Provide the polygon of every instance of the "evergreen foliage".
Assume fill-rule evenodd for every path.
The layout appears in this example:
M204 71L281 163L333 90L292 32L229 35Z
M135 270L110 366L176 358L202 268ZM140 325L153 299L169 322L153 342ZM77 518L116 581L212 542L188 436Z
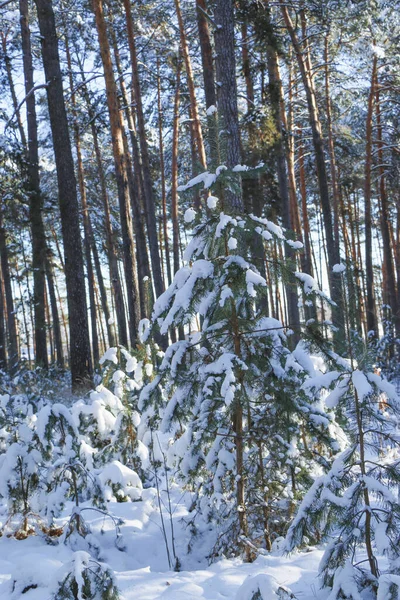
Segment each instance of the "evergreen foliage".
M59 587L53 596L53 600L118 600L119 596L118 589L116 585L114 577L108 566L92 559L88 553L83 551L79 551L74 553L72 561L67 567L67 574L63 568L62 579L59 579Z
M273 539L283 533L294 507L309 485L313 468L324 468L329 454L326 447L334 448L332 418L322 407L299 392L302 382L315 371L303 345L290 352L289 331L276 319L266 316L267 283L250 257L255 237L261 240L270 269L285 278L289 276L289 268L274 260L271 245L287 243L283 230L272 222L253 216L236 216L214 212L197 225L184 257L187 264L177 272L171 286L155 303L151 325L145 337L156 330L165 335L176 328L184 331L186 336L168 347L153 380L140 393L139 404L144 424L170 434L169 458L179 466L179 472L187 483L198 488L196 509L206 521L219 523L215 552L234 552L245 545L248 558L259 545L270 549ZM306 421L313 424L306 431L303 426ZM193 215L192 211L186 217L189 222ZM307 290L308 294L315 291L315 286Z
M384 574L397 575L400 562L399 546L400 524L400 504L398 498L398 488L400 480L400 462L398 456L399 441L398 437L399 401L394 386L371 369L369 353L363 348L360 339L355 336L352 342L350 359L343 359L332 352L328 353L333 368L317 378L306 381L306 389L313 393L324 390L329 392L324 403L337 411L348 437L347 447L334 461L328 472L315 480L305 497L296 516L289 529L286 540L286 550L290 551L305 539L318 539L322 530L324 539L329 541L320 565L320 572L323 585L332 588L330 600L345 598L359 599L362 590L370 589L375 596L381 584L387 586L387 578L379 578ZM398 598L391 588L389 598ZM382 565L382 557L386 557L388 567ZM357 351L358 361L353 357Z

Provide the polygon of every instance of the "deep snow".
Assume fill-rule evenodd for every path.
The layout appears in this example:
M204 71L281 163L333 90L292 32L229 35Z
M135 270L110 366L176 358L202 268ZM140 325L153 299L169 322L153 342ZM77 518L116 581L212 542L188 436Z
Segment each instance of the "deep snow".
M328 593L319 591L317 569L323 551L317 550L295 554L291 557L281 557L278 552L259 557L253 564L245 564L239 558L223 559L210 565L204 556L210 548L206 545L216 532L204 533L188 555L187 547L190 537L187 525L188 512L186 506L189 499L176 488L172 493L174 522L177 552L183 568L179 573L169 570L165 546L160 527L160 517L155 489L143 491L143 500L137 502L109 503L110 512L124 521L121 530L125 549L121 551L115 547L116 532L112 520L91 509L82 512L101 548L99 559L109 564L115 573L122 600L247 600L247 596L239 590L246 578L265 574L273 576L279 584L288 586L299 600L325 599ZM24 540L18 540L4 535L0 540L0 600L50 600L59 575L64 565L71 560L74 551L59 538L56 546L48 545L41 535L33 535ZM168 537L170 538L169 516L163 508ZM71 503L66 509L65 514L71 513L72 507Z

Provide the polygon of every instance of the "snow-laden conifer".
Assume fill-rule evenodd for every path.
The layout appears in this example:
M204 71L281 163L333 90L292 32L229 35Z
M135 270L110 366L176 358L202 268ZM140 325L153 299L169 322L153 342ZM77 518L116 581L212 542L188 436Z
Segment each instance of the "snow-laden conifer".
M271 221L251 215L237 215L222 212L213 214L198 224L184 255L185 264L176 274L169 288L155 303L150 327L145 334L145 340L154 331L165 335L178 329L185 335L168 347L153 380L140 392L139 409L142 413L141 428L158 427L171 438L167 461L178 465L180 474L196 491L195 508L202 518L218 525L216 551L235 552L239 545L245 546L248 559L260 545L270 549L273 538L284 533L290 514L310 482L312 469L325 467L326 455L324 441L331 441L332 420L324 409L310 401L301 390L301 383L315 370L303 345L294 352L289 349L289 332L280 321L270 316L266 308L268 287L266 278L262 273L264 263L253 258L254 239L259 240L271 272L276 272L279 280L290 276L290 268L275 261L274 246L287 243L284 231ZM302 425L306 419L313 425L306 431ZM194 518L193 532L199 519Z
M397 598L397 577L400 565L400 506L398 494L400 478L399 437L398 433L399 401L394 386L373 370L368 363L368 352L359 353L359 362L355 360L354 353L359 341L355 338L351 351L352 358L346 360L332 353L328 353L332 363L332 370L306 381L302 388L309 393L325 390L325 404L339 413L349 439L348 446L335 459L329 471L316 479L304 498L299 510L289 529L286 540L286 550L290 551L305 539L316 538L316 533L321 534L328 543L320 565L320 573L323 585L333 588L328 600L347 598L359 600L361 591L368 588L374 596L382 597L381 585L391 592L385 598Z
M105 564L97 561L92 558L89 553L82 551L78 551L74 553L71 561L61 569L57 576L58 582L57 588L52 597L55 600L118 600L119 595L114 576L110 568Z

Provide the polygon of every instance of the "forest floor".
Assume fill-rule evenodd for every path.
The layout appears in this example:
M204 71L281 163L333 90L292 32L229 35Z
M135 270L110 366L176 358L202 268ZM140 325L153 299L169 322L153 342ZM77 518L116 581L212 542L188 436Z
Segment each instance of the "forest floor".
M116 533L112 520L92 509L82 510L82 514L92 530L92 541L99 546L99 560L108 563L115 573L122 600L248 600L239 589L247 577L267 574L276 578L277 582L290 588L298 600L324 599L328 594L319 590L317 571L322 551L316 550L295 554L291 557L282 557L277 553L261 556L250 565L237 558L219 560L210 565L205 557L210 551L210 540L215 538L215 532L203 532L198 541L194 541L191 552L187 551L190 536L187 525L189 498L177 489L172 490L171 496L176 553L181 563L181 569L178 573L169 568L165 544L163 538L156 489L144 490L141 502L109 503L110 513L124 521L121 527L120 551L115 545ZM24 540L3 536L0 540L0 600L50 600L65 566L71 559L74 551L86 549L80 543L65 545L62 536L55 545L49 545L41 535L32 535ZM163 506L163 513L167 538L171 549L170 517ZM57 520L60 525L65 524L73 507L71 503L65 510L65 518ZM161 499L166 502L166 495Z

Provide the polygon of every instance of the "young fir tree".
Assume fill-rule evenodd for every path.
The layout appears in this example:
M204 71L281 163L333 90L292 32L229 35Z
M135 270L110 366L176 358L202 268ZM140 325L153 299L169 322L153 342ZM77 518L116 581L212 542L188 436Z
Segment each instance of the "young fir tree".
M121 346L109 348L100 361L104 368L100 385L90 394L90 403L80 402L75 407L80 424L80 430L82 435L81 454L82 461L90 471L99 472L99 481L103 486L107 501L114 499L120 501L137 500L141 497L142 483L149 460L148 449L138 437L137 429L141 421L137 408L138 395L144 384L149 381L152 375L152 351L149 346L138 346L134 356Z
M306 389L314 394L322 389L330 391L324 402L328 407L335 408L344 424L349 440L348 446L334 461L328 473L317 478L306 495L300 508L288 531L285 549L290 551L307 539L319 539L319 532L323 532L324 539L329 541L319 568L323 586L332 588L329 600L349 599L360 600L362 590L369 590L371 597L386 600L398 598L400 587L400 505L398 495L400 472L398 422L400 415L399 399L396 394L394 386L372 370L369 354L362 346L362 341L355 335L351 344L351 358L346 360L328 351L328 356L334 369L306 382ZM353 357L358 354L358 361Z
M260 545L270 550L273 538L282 534L297 501L311 482L310 475L313 469L320 470L327 457L325 442L332 446L332 420L323 409L298 392L303 380L315 370L303 346L298 346L294 352L289 350L289 332L280 321L269 316L266 307L267 283L252 257L255 237L260 240L271 272L276 270L281 280L290 276L290 268L277 262L274 246L289 243L282 229L268 220L250 215L227 214L218 210L219 200L212 195L208 199L208 214L198 223L184 256L185 266L178 270L170 287L155 303L151 325L144 338L157 331L164 335L176 329L186 332L184 338L169 345L153 380L141 391L139 405L143 427L159 428L171 434L169 461L175 460L183 479L197 489L196 509L218 534L215 551L233 553L245 547L247 560ZM220 169L215 175L207 173L194 179L196 183L202 178L206 186L218 178L225 178L227 173ZM194 211L188 208L184 219L189 222L195 217ZM302 425L306 419L313 423L307 431Z
M79 598L84 598L87 600L119 600L119 594L114 575L110 568L105 564L97 561L92 558L89 553L82 551L75 552L71 561L59 571L58 584L56 592L52 596L53 600L75 600Z

